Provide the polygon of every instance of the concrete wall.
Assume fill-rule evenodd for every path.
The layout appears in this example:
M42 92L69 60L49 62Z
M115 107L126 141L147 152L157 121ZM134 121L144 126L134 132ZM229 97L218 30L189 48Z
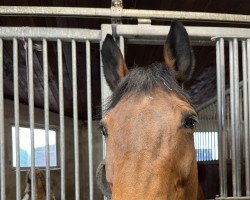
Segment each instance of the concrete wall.
M5 132L6 166L6 189L7 199L10 200L15 199L16 185L15 172L15 168L12 167L11 160L12 156L11 151L11 127L14 123L14 106L12 101L5 100L4 115L5 113ZM74 143L73 122L72 118L65 117L65 140L66 178L66 199L69 200L74 199L75 192L74 187L75 176L74 175ZM80 163L80 185L81 199L88 199L89 192L88 185L88 149L87 122L79 122L79 141ZM95 171L99 163L102 159L102 138L97 129L98 125L98 121L93 121L93 137L94 171L94 178L95 176ZM60 168L51 171L51 187L56 197L56 199L60 199ZM28 106L20 104L20 125L29 125L29 119ZM44 117L42 109L35 109L35 122L36 126L40 127L44 127ZM59 134L59 115L55 113L50 113L50 125L57 128L58 132L56 133ZM26 171L21 171L21 188L22 194L24 194L25 186L25 181ZM95 182L95 187L94 189L95 193L94 200L103 199L97 187Z

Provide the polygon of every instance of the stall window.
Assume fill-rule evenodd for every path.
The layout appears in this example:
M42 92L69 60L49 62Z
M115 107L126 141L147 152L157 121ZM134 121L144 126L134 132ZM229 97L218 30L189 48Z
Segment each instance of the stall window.
M218 132L195 132L194 134L194 138L196 154L197 161L205 161L218 160Z
M19 129L20 159L20 167L25 168L27 168L31 166L31 139L30 128L24 127L20 127ZM43 129L39 129L35 128L34 131L34 142L35 162L35 166L38 167L45 167L46 165L46 158L45 154L46 150L45 135L45 130ZM55 130L49 130L49 138L50 160L50 167L58 167L57 150L57 134ZM12 166L16 168L16 147L15 132L15 128L16 127L12 126Z

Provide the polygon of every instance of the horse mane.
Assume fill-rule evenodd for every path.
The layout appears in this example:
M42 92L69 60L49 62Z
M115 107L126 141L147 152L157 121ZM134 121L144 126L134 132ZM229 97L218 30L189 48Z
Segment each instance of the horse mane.
M108 111L115 107L117 104L124 96L132 94L134 95L149 94L147 93L153 94L156 88L159 88L166 92L171 93L175 93L179 97L185 101L191 104L191 101L189 96L178 84L164 63L154 63L145 67L141 67L135 66L119 84L117 88L116 88L111 96L108 100L104 109L104 113Z

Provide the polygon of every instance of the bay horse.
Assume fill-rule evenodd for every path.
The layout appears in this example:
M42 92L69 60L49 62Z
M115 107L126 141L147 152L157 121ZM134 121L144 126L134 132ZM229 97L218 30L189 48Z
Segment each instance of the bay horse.
M130 199L143 200L194 200L198 198L198 183L197 166L193 134L195 125L198 121L197 114L193 105L191 104L189 96L183 91L183 84L190 79L194 68L194 57L187 32L183 25L177 21L173 21L163 49L164 63L154 63L148 66L142 67L136 67L129 71L119 48L111 35L107 35L103 43L101 51L105 78L109 86L113 93L109 100L102 119L100 123L100 130L105 137L106 147L106 157L105 162L102 162L97 171L97 181L99 186L104 194L113 200L126 200Z
M45 175L43 171L38 169L35 169L35 199L38 200L46 200L46 180ZM31 186L31 171L28 171L26 177L26 183L25 196L21 199L24 200L31 200L31 195L32 197L31 191L32 193ZM51 190L50 199L51 200L56 200L53 192Z

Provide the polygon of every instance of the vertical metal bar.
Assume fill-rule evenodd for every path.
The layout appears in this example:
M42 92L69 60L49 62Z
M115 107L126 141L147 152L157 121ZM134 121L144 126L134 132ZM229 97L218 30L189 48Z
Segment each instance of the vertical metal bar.
M28 41L28 78L29 88L28 92L29 96L29 111L30 125L30 129L31 147L31 189L31 194L32 200L35 200L35 159L34 140L34 92L33 73L33 50L32 39L29 38Z
M49 91L48 80L48 64L47 45L47 40L45 39L43 39L43 62L44 80L44 114L45 130L45 134L46 152L45 150L46 156L46 200L50 200L50 157L49 138L49 96L48 89Z
M215 125L215 130L216 130L215 134L216 140L214 140L214 143L217 150L217 154L216 157L218 161L219 157L219 151L218 147L219 133L219 128L217 122ZM217 106L218 105L214 104L214 120L217 121L218 121L218 115Z
M200 147L201 149L200 144L200 136L201 128L201 124L198 125L199 127L197 134L198 139L197 140L197 145L198 143L197 147L198 151L197 149L197 161L199 161L199 157ZM200 112L199 114L199 120L200 118Z
M227 135L227 139L226 143L227 141L227 146L229 146L228 139L230 135L229 136L230 124L230 96L227 95L226 98L226 129ZM229 156L230 154L229 152L230 148L228 148L226 154L227 152L226 157L228 159L231 157Z
M216 141L216 133L217 131L216 126L215 122L216 124L216 107L214 103L210 106L212 106L212 123L213 121L212 130L212 138L213 136L212 142L212 146L214 151L214 155L213 160L217 160L218 158L217 154Z
M200 157L202 161L203 159L203 142L202 138L204 130L204 124L203 113L203 109L200 114L200 116L202 121L201 125L200 140Z
M205 152L207 145L206 137L207 131L207 127L206 112L206 108L204 108L203 112L204 126L204 130L202 140L203 138L203 149L204 147L203 154L203 160L206 161L206 150Z
M89 161L89 190L90 200L93 200L94 196L93 185L93 156L92 137L92 101L91 94L92 96L91 83L91 62L90 47L90 43L87 39L86 44L86 58L87 76L87 101L88 119L88 143Z
M217 157L216 154L217 156L216 152L217 154L216 149L216 145L215 141L216 135L216 126L215 124L216 120L215 115L216 117L216 110L214 104L214 102L211 106L211 117L212 121L211 119L212 123L212 144L211 144L214 151L214 155L213 160L217 160Z
M103 70L102 57L100 52L100 63L101 69L100 67L101 73L101 92L102 108L102 112L104 109L105 101L112 93L105 79ZM103 42L105 38L107 33L112 34L112 29L111 25L107 26L103 26L101 27L102 33L102 38L100 44L100 50L102 46L102 42ZM103 158L107 157L106 156L106 149L105 138L103 135ZM104 200L107 200L107 197L104 197Z
M63 73L62 54L62 43L60 39L57 39L57 45L58 63L58 70L59 88L59 106L60 124L60 150L61 178L61 200L65 200L65 134L64 115L64 100L63 81Z
M1 174L0 172L1 178L0 176L1 182L1 191L0 189L1 195L1 200L5 200L6 198L6 193L5 174L5 142L4 119L4 97L3 78L3 42L1 38L0 39L0 143L1 163Z
M218 130L219 138L218 136L219 142L218 141L219 145L218 144L219 150L219 162L220 182L220 195L223 197L227 196L227 175L226 177L227 170L225 153L226 145L225 129L224 125L225 121L225 114L224 116L225 110L225 69L224 48L224 40L225 39L221 38L216 43L216 55L217 83L217 90L218 118Z
M16 150L16 193L16 198L17 200L21 199L21 189L20 170L20 149L19 130L19 92L18 66L18 42L16 38L14 38L13 41L13 72L14 78L13 76L14 84L14 105L15 123L15 132Z
M74 129L74 149L75 167L75 199L78 200L80 199L79 177L79 142L78 123L78 107L77 89L77 67L76 48L76 41L74 40L71 41L72 47L72 72L73 80L72 78L73 92L73 111Z
M222 155L221 157L223 165L223 169L224 191L224 195L227 196L227 160L226 156L227 148L227 138L225 126L225 62L224 43L224 39L220 38L220 58L221 76L221 127L222 129L221 133L222 149Z
M209 148L207 149L212 149L212 144L211 146L212 142L212 127L211 112L211 106L213 105L209 105L207 108L208 110L207 114L208 112L207 116L209 117L207 117L209 125L208 132L208 138L207 136ZM213 160L211 157L209 160Z
M246 103L248 106L248 118L245 119L248 120L248 125L247 134L245 131L245 157L246 161L245 159L246 177L246 195L249 196L250 196L250 152L249 148L250 142L250 105L250 96L249 98L250 92L250 39L247 39L247 45L246 50L247 50L246 54L247 64L247 84L248 82L247 88L248 86L247 95ZM245 99L244 100L245 102Z
M100 76L101 80L101 90L102 104L101 102L102 106L102 112L104 109L104 103L105 95L104 90L106 86L107 88L107 83L105 81L103 69L102 57L101 52L100 50L100 65L101 67L100 66L101 78ZM103 158L104 160L106 156L106 147L105 138L106 137L102 136L102 142L103 156L102 154ZM101 50L102 44L102 42L100 42L100 48ZM107 200L107 197L103 196L105 197L102 199ZM102 114L103 116L103 113Z
M231 119L231 131L232 143L231 147L232 163L232 178L233 194L235 197L236 193L236 174L235 159L236 155L235 154L235 116L235 107L234 109L235 100L234 95L235 97L234 82L234 61L233 63L234 55L233 42L231 39L229 42L229 57L230 75L230 101Z
M121 52L124 58L125 55L124 52L124 38L125 37L121 36L119 38L119 44Z
M221 143L221 139L219 139L221 134L221 98L222 98L221 95L221 74L220 53L220 40L216 41L216 67L217 85L217 114L218 128L218 132L219 138L218 136L219 158L219 166L220 184L220 196L223 197L224 195L223 175L223 168L221 156L222 152Z
M105 104L105 101L112 93L105 79L103 70L103 66L101 52L100 50L100 62L101 80L101 96L102 112L105 108L104 109ZM112 34L112 25L106 26L107 25L103 25L102 27L101 25L101 31L102 33L100 45L100 49L102 48L102 44L105 39L105 38L107 34ZM106 149L105 138L103 135L103 158L107 157L106 156Z
M233 57L234 65L234 78L235 102L234 106L235 106L235 147L235 154L236 158L235 162L236 172L236 196L240 196L241 194L241 146L240 127L240 115L239 108L240 110L239 97L239 70L238 51L238 41L235 37L233 40L233 47L234 51Z
M203 125L202 140L202 144L203 150L202 153L203 151L203 156L202 160L205 161L205 149L206 143L205 139L206 133L206 127L205 112L205 108L202 113L203 118L202 116L202 118L204 123Z
M209 112L208 111L209 105L207 108L206 106L205 112L205 116L206 126L206 130L204 139L206 144L206 149L209 149L209 129L210 123L209 125L210 121L208 117ZM208 156L207 155L209 154L206 153L205 157L206 155L206 162L208 160Z
M245 174L246 180L245 178L246 184L246 192L249 187L248 182L249 184L249 161L247 158L249 154L248 139L249 141L248 132L248 96L247 79L247 75L248 71L247 67L246 48L246 41L242 41L242 63L243 81L243 104L244 110L243 108L244 120L244 133L245 151Z
M204 158L204 142L203 138L205 130L205 126L204 123L205 125L204 114L204 110L202 110L201 114L201 118L203 123L202 124L202 130L200 136L201 134L201 159L203 162Z
M104 110L105 101L111 93L111 92L108 86L104 76L103 68L102 57L101 52L100 55L100 62L101 70L100 68L101 72L101 89L102 105L102 110ZM103 160L106 156L106 149L105 138L106 137L102 136L103 140L102 139L103 143ZM100 49L102 46L102 42L100 42Z

